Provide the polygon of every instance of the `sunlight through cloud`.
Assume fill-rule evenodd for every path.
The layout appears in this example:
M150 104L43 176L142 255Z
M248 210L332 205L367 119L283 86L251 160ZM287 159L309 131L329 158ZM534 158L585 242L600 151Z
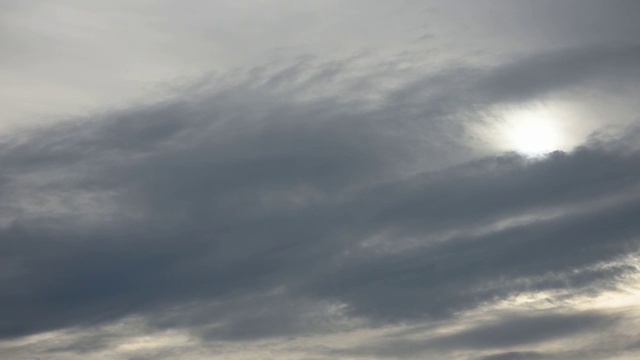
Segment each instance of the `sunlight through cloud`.
M488 127L481 130L481 137L497 150L516 152L528 157L540 157L552 152L569 150L576 145L576 139L572 139L568 133L566 124L572 121L568 112L553 108L547 105L534 105L509 108L491 114L490 118L494 120Z

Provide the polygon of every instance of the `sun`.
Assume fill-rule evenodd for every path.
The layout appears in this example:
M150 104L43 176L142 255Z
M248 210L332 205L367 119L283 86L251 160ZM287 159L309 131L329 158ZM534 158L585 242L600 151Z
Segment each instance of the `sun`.
M538 157L563 148L563 132L560 121L554 113L548 109L543 107L535 107L533 108L520 108L507 111L501 116L497 126L497 140L499 147L504 150L517 152L530 157Z
M560 148L560 142L558 131L552 122L545 119L521 119L509 125L505 135L506 135L508 146L518 152L528 155L536 156L551 152Z

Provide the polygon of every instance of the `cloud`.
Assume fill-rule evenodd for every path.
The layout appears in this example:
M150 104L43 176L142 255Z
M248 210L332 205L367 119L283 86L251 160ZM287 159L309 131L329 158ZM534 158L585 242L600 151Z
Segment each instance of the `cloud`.
M481 326L433 340L434 345L455 348L465 347L478 348L508 348L517 345L536 343L551 339L559 339L569 334L573 335L580 331L591 330L595 328L602 329L604 324L611 323L611 319L605 315L594 314L562 315L555 314L553 315L533 316L529 318L520 318L504 319L499 323Z
M518 101L538 97L543 97L550 93L566 90L570 88L597 88L599 84L611 82L624 84L629 81L635 83L640 76L639 70L636 64L640 58L640 47L633 45L601 45L555 50L539 54L493 69L484 79L480 81L478 86L484 89L482 96L494 96L496 101Z
M508 352L499 354L491 355L481 358L481 360L518 360L535 359L544 358L544 356L537 352Z
M521 359L556 358L557 354L521 350L528 348L545 348L545 344L569 341L580 343L591 335L601 333L607 329L614 328L618 320L614 314L588 312L576 313L545 311L529 311L525 314L502 314L489 318L469 320L466 328L444 331L439 325L428 331L417 331L412 334L387 334L358 347L333 351L334 356L348 356L403 359L408 358L420 358L425 356L444 357L453 352L462 357L467 354L473 354L468 359ZM478 354L487 353L491 354L478 357ZM496 354L495 350L504 350Z
M152 105L142 105L25 133L1 144L0 211L0 253L2 257L0 338L8 340L49 331L96 328L132 317L141 317L149 331L186 330L201 342L230 341L242 342L288 336L328 334L338 331L460 319L464 314L526 293L560 293L566 297L593 296L615 287L638 268L626 259L638 250L640 153L626 145L632 138L615 138L533 160L514 154L493 154L480 158L468 152L465 129L470 119L459 114L508 101L534 99L550 91L579 85L608 67L632 69L637 50L588 50L550 53L489 69L437 69L362 106L364 97L308 96L319 82L330 88L350 83L336 74L325 82L314 77L332 66L319 64L314 70L286 69L277 76L235 82L231 85L194 87L178 97ZM593 313L561 314L538 317L520 316L430 340L418 349L472 348L498 350L579 334L588 327L604 326L612 317ZM105 346L91 341L63 349L81 353ZM358 84L375 84L375 74ZM584 67L574 64L587 57Z

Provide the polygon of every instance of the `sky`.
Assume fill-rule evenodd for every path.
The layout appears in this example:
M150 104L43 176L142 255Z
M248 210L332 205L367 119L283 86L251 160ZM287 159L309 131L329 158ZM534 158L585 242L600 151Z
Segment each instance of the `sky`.
M250 0L57 0L0 0L0 348L1 359L48 360L206 360L450 359L459 360L640 359L640 62L640 2L633 0Z

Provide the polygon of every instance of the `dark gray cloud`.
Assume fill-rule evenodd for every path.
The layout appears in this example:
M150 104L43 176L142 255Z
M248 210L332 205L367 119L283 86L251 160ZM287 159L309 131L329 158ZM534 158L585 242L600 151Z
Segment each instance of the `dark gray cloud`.
M571 314L536 312L532 314L523 316L506 316L495 321L484 321L472 328L458 331L450 335L438 336L420 340L394 339L380 339L375 343L342 352L337 350L336 354L380 358L413 358L430 354L439 353L446 349L451 350L466 350L479 351L495 349L512 349L524 346L538 346L546 341L552 340L556 341L588 332L601 331L615 325L615 318L610 315L594 313ZM528 359L553 358L554 354L545 354L534 351L508 351L473 359Z
M481 358L480 360L519 360L536 359L540 359L545 357L537 352L506 352L508 353L503 353L486 356Z
M545 342L575 341L581 337L596 336L614 328L618 323L618 315L605 313L588 312L576 313L535 310L522 314L502 314L489 319L477 320L471 327L449 331L444 335L434 335L433 329L426 331L415 331L410 336L405 332L397 334L386 334L358 347L346 349L329 351L328 353L340 357L354 356L364 358L399 359L416 359L425 357L444 358L450 355L452 351L462 358L478 360L493 359L546 359L567 358L561 353L533 351L544 347ZM590 353L583 348L569 355L577 356L581 351L583 355Z
M640 70L637 65L640 58L640 46L626 44L624 45L600 45L557 50L535 55L494 69L479 83L479 87L484 88L482 95L493 97L493 101L518 101L542 96L574 87L588 88L592 89L595 84L608 80L623 86L629 82L634 83L640 79Z
M579 331L591 330L595 328L602 329L612 322L610 318L604 315L594 314L566 315L551 314L526 318L503 319L500 323L486 325L457 333L451 336L447 336L433 340L433 345L455 348L465 347L478 348L507 348L517 345L536 343L551 339L559 339L569 334L574 334Z
M468 152L466 127L472 120L459 114L482 110L504 102L533 100L550 92L623 81L637 75L638 47L624 48L591 47L557 51L487 68L462 67L435 70L390 92L372 107L360 107L358 101L330 96L310 99L295 95L312 92L329 70L341 73L337 64L321 65L309 75L297 65L272 75L217 88L193 87L183 96L153 105L143 105L23 134L0 145L0 210L0 251L4 271L0 275L0 338L9 339L60 329L89 329L139 315L150 331L185 328L204 342L240 341L348 330L359 324L370 327L461 319L462 314L526 292L555 291L590 297L614 287L638 269L625 258L638 251L640 155L631 135L591 143L569 152L556 152L538 160L515 154L493 154L481 158ZM582 334L585 330L610 324L613 316L586 312L577 314L521 315L443 336L377 353L381 357L413 356L430 349L478 349L498 351ZM90 338L52 351L87 353L110 345ZM534 358L534 352L504 352L487 359ZM376 82L374 77L360 81L361 88Z

